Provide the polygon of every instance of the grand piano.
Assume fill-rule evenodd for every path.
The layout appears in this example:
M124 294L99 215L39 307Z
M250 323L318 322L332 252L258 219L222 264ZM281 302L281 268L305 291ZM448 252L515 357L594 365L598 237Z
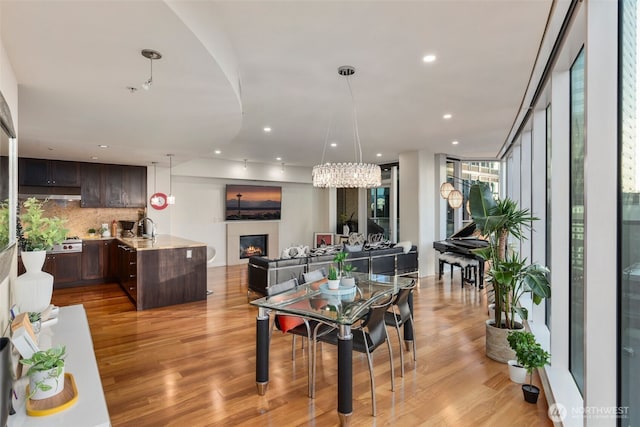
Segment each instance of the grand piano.
M475 222L471 222L445 240L435 241L433 244L434 249L441 253L452 253L464 258L478 261L478 280L479 288L483 289L484 265L484 259L471 251L475 249L481 248L489 246L489 242L479 238L474 234L476 230L476 226ZM442 269L440 269L440 279L442 275Z

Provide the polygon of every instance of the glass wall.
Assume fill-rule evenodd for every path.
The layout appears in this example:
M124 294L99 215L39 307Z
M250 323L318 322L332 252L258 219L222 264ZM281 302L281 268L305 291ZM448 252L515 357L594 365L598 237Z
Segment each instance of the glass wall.
M551 113L551 104L545 110L545 136L546 186L546 197L545 220L546 229L545 230L545 264L551 271L552 267L552 256L551 233L551 213L552 179L552 162ZM551 329L551 297L546 299L545 310L545 322L549 329Z
M452 235L455 231L455 220L454 209L446 202L447 215L446 213L446 236L448 237ZM455 174L455 162L453 161L447 160L446 165L446 178L448 182L455 186L454 178Z
M638 51L638 23L637 0L621 2L621 23L622 27L620 45L620 91L621 110L619 116L619 163L619 198L621 222L619 230L620 252L619 339L618 363L620 371L620 381L619 386L620 406L628 408L628 417L622 425L640 425L640 243L640 146L637 139L638 119L638 78L637 73L639 56Z
M499 197L500 167L500 162L482 161L465 161L461 163L461 177L464 182L460 190L463 194L463 199L465 202L465 209L463 209L463 221L470 221L471 219L467 205L470 186L476 182L484 182L489 184L495 197Z
M571 228L570 235L570 302L570 341L569 345L570 363L570 371L580 391L584 396L584 270L583 266L584 254L584 155L585 137L584 128L585 124L584 57L584 48L578 55L571 68L570 75L570 221Z
M386 239L390 239L391 203L391 176L392 178L391 168L386 167L382 169L381 187L369 189L367 201L368 211L367 234L383 234Z

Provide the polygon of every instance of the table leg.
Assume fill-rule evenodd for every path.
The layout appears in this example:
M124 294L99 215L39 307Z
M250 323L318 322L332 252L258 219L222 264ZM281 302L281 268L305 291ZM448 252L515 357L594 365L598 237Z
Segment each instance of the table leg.
M258 315L256 319L256 381L258 393L260 395L264 395L267 390L269 379L269 311L261 307L260 306Z
M352 414L352 362L353 334L352 336L350 325L339 325L338 342L338 413L341 426L349 426Z
M484 287L483 283L484 279L484 267L485 261L482 259L480 259L478 265L479 263L479 269L478 273L479 277L478 276L479 289L483 289Z
M408 321L404 323L403 330L405 345L405 347L408 351L411 347L412 341L414 340L413 331L413 327L412 322ZM407 301L412 315L413 317L413 291L409 295L409 296Z

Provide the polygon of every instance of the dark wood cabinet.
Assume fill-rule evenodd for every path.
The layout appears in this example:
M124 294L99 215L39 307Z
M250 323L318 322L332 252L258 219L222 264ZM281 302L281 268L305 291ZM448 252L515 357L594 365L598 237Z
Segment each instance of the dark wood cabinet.
M110 165L105 165L104 169L104 184L105 192L104 201L106 207L142 207L146 206L146 168L134 166Z
M81 207L94 208L101 207L104 205L103 200L103 165L95 163L82 163L80 169L82 183L81 188Z
M123 244L118 244L118 261L119 269L118 276L119 282L124 291L127 293L134 303L137 303L138 297L137 265L137 251L135 249Z
M47 186L70 187L80 187L80 182L79 163L77 162L24 158L19 158L19 184L27 186Z
M82 181L81 191L82 195L81 207L136 208L142 208L146 206L146 167L103 164L92 164L88 163L83 165L81 169Z
M110 241L96 240L94 241L88 240L83 242L82 263L82 280L87 280L106 279L109 275L110 250L109 249Z
M53 269L54 285L62 285L74 282L80 281L82 277L82 253L65 253L63 254L53 254L47 256L48 262L51 257ZM46 267L47 261L46 260L45 265Z

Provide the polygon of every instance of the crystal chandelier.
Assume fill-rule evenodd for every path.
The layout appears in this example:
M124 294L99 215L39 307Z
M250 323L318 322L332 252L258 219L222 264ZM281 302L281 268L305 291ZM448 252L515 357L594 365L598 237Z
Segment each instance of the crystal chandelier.
M315 166L312 171L313 186L324 188L372 188L381 186L381 169L377 164L362 163L362 150L358 130L355 103L350 84L349 77L355 73L355 68L350 66L342 66L338 68L338 73L346 78L353 106L352 110L354 126L354 142L359 156L354 163L349 162L341 163L324 163L324 159L328 138L325 141L322 163Z

